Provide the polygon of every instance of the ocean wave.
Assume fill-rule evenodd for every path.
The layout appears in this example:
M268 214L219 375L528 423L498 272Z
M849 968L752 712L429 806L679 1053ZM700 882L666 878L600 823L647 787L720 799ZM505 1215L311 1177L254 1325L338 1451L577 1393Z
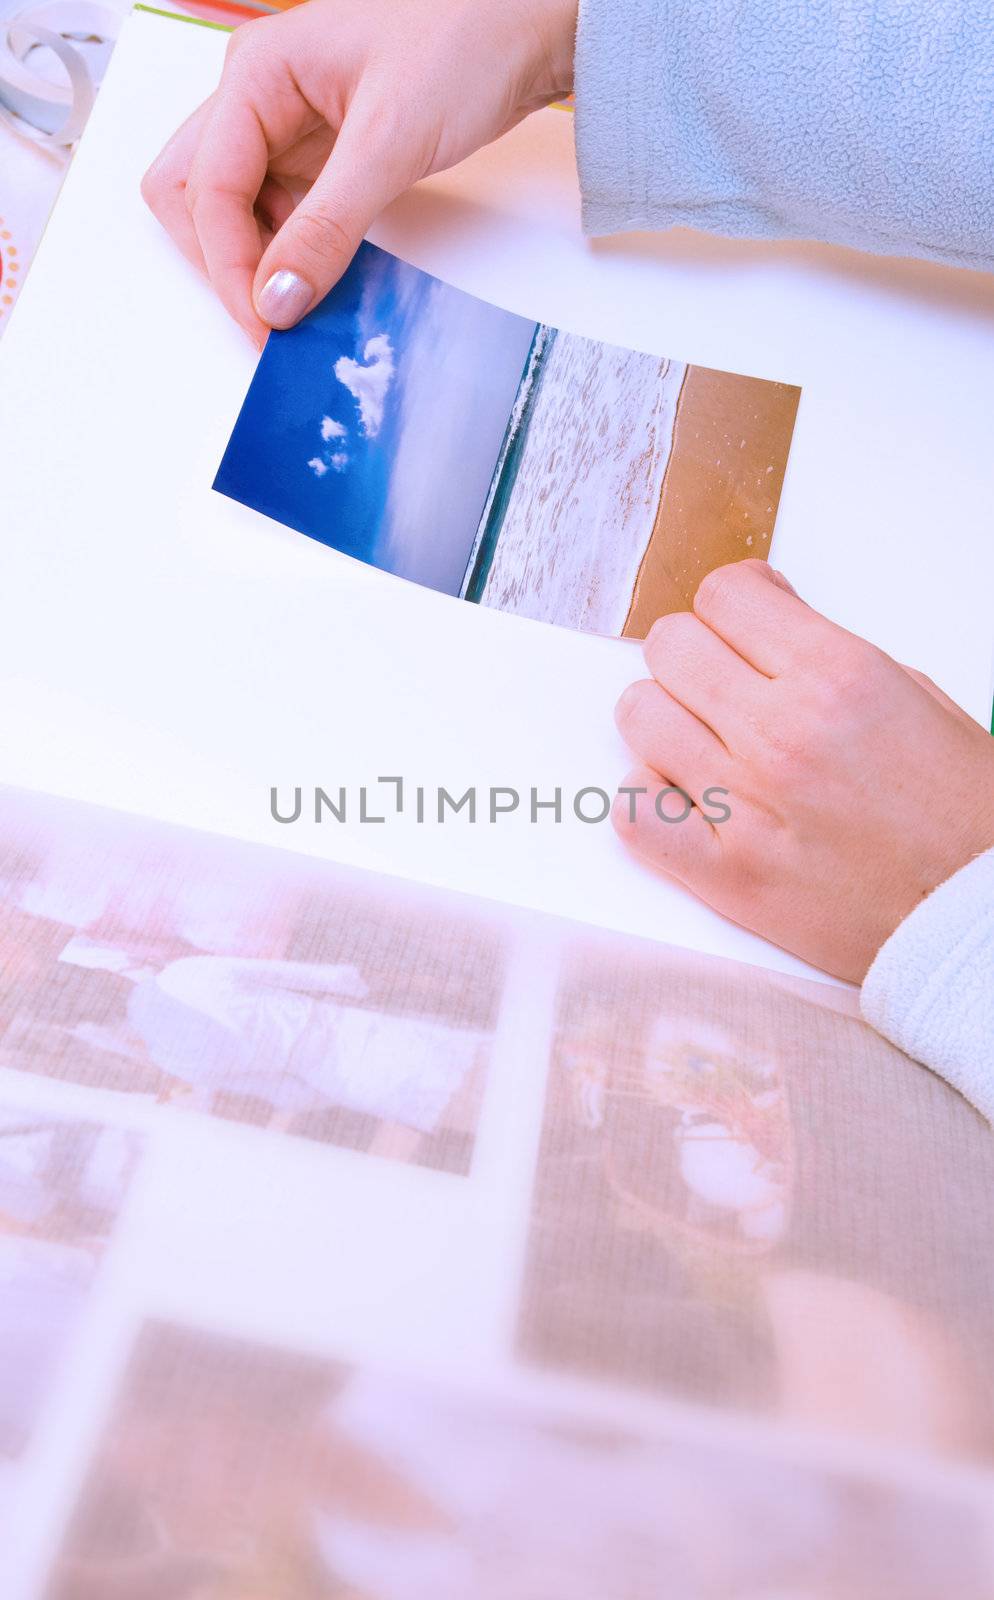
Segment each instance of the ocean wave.
M604 634L620 635L630 607L637 575L652 534L672 444L677 403L686 370L682 364L544 328L539 330L518 392L464 587L465 596L485 605Z

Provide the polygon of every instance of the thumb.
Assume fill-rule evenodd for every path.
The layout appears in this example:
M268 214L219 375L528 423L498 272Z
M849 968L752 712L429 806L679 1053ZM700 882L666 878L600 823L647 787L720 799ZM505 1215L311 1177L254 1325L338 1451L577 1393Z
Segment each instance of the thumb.
M253 299L259 319L274 329L289 329L317 304L345 272L370 225L383 208L414 181L416 175L407 170L402 139L389 137L390 114L364 112L353 100L323 171L267 247L254 278Z

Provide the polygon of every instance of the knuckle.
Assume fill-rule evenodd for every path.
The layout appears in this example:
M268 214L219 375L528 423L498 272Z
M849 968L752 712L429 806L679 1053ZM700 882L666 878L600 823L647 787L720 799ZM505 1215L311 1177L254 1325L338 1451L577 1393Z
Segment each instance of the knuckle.
M920 670L906 667L905 671L920 687L937 696L943 693L934 679Z
M761 746L758 762L766 787L772 792L792 790L802 786L809 781L817 766L817 737L811 724L782 723L772 730L768 730Z
M307 257L323 263L329 259L350 257L355 247L353 238L334 207L326 201L313 201L302 206L294 218L293 231L294 245Z
M678 655L683 656L688 650L700 626L691 612L680 611L664 615L653 624L646 639L644 651L647 661L661 663Z
M736 919L755 927L761 922L762 911L769 899L770 887L770 856L758 850L741 849L733 854L724 851L722 861L722 888L724 895L730 902Z
M652 806L651 796L639 796L633 807L626 796L612 808L612 819L616 835L639 855L658 855L671 843L671 836L677 833L678 829L669 829L656 818Z
M774 793L788 793L801 787L810 772L810 758L802 743L783 740L768 747L763 764L764 774L769 790Z
M738 569L744 563L732 563L714 569L705 575L698 587L694 602L694 610L701 617L713 615L734 602L741 589L742 574Z
M164 207L171 192L182 186L182 176L170 157L170 152L166 149L155 159L143 175L140 186L141 196L148 207L156 214Z
M246 66L251 73L272 61L272 48L275 43L271 38L272 24L286 21L286 13L275 16L259 16L239 24L230 35L225 53L224 77L243 76Z
M731 564L729 570L734 571L737 575L740 582L744 580L744 575L749 572L756 573L771 581L783 575L776 572L769 561L760 557L746 557Z
M844 640L837 644L822 665L816 681L815 698L822 717L829 721L860 716L878 697L883 658L881 652L859 640Z
M146 205L154 212L159 204L162 186L162 179L153 164L143 175L140 186L140 193Z
M615 832L620 838L628 839L634 836L637 826L638 810L630 804L629 797L619 793L615 796L610 814L611 822Z
M718 872L723 901L732 908L737 920L748 921L770 897L786 843L777 812L747 803L722 833L722 847Z
M242 57L250 44L254 45L256 40L256 31L258 23L266 19L250 19L252 20L240 24L231 32L225 51L225 60L226 64Z
M654 680L639 680L628 687L621 696L616 706L616 722L622 730L629 729L641 721L651 702L659 692Z
M615 831L622 838L631 841L643 836L651 820L651 792L659 783L659 779L647 769L637 768L627 773L614 798L611 811L611 821Z

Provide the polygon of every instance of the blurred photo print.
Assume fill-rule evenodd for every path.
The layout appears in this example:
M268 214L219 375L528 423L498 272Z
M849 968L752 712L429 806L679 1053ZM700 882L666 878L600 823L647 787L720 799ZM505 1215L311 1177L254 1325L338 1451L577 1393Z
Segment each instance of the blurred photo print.
M563 967L520 1313L519 1352L527 1362L688 1402L774 1419L925 1454L994 1462L994 1296L987 1264L994 1223L994 1154L984 1120L922 1067L918 1069L860 1019L845 991L619 935L577 937ZM943 1176L955 1160L956 1183Z
M73 803L0 790L0 962L7 980L0 1012L0 1066L45 1076L413 1164L465 1175L470 1167L493 1039L501 1022L508 917L453 895Z
M78 1329L141 1154L141 1138L129 1132L8 1102L0 1105L0 1545L7 1535L6 1496Z
M72 1515L44 1600L401 1600L658 1600L661 1593L687 1600L928 1600L943 1592L962 1600L988 1600L994 1565L987 1523L979 1507L931 1482L925 1487L752 1448L742 1437L688 1435L650 1414L638 1428L613 1417L446 1386L432 1380L302 1354L160 1323L143 1328Z
M733 560L768 555L801 391L791 385L717 371L601 343L521 317L469 296L366 242L339 284L296 328L270 336L215 480L214 489L345 554L448 595L518 615L604 635L643 638L657 616L689 607L704 574Z

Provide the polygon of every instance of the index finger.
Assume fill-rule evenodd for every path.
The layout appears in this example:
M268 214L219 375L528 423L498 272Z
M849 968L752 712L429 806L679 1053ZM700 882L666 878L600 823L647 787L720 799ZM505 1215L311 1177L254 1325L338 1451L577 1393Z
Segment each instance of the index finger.
M203 255L186 201L186 187L190 171L214 97L212 96L192 113L171 138L144 175L141 186L143 197L157 219L170 235L191 264L202 272L206 270Z
M252 298L252 283L264 249L254 207L268 170L270 150L259 115L242 93L221 88L207 116L187 184L186 200L212 284L225 307L260 345L270 331L255 313Z
M692 606L700 620L762 674L771 678L790 673L837 641L844 631L805 603L787 586L782 585L766 561L744 560L715 569L702 580Z

